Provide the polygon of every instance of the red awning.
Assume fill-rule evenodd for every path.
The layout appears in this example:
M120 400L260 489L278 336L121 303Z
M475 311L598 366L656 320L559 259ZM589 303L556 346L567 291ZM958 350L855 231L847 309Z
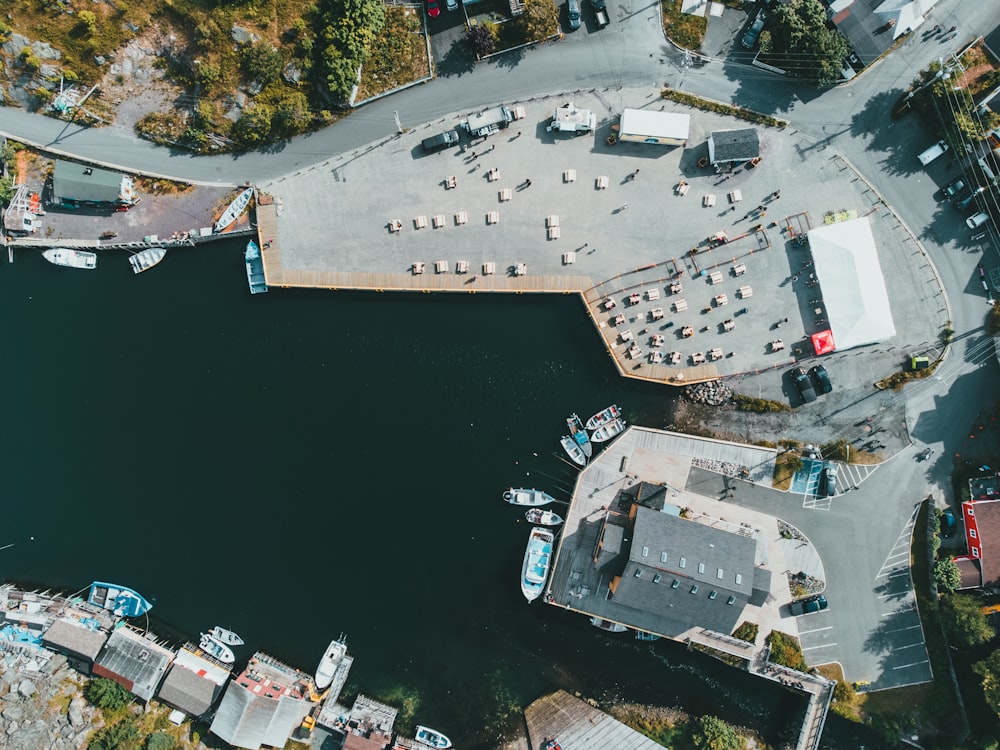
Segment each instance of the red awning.
M812 335L811 340L816 354L821 355L835 351L835 346L831 330L828 329Z

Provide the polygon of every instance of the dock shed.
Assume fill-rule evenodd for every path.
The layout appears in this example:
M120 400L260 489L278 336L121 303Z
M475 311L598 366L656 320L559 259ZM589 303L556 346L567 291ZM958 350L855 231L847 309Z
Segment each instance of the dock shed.
M752 128L715 131L709 135L708 141L709 159L714 166L751 160L760 156L760 141L758 131Z
M157 695L160 701L192 717L204 717L215 703L231 674L230 670L198 655L189 646L181 649L176 656Z
M57 159L52 180L52 202L66 208L130 206L136 202L136 198L132 177L121 173Z
M42 637L43 645L56 652L65 655L70 666L86 675L90 675L94 662L108 639L108 634L100 630L93 630L87 627L64 620L57 620L47 629Z
M625 108L623 112L619 127L618 140L674 146L686 146L690 129L690 115L685 114Z
M92 671L94 675L114 680L144 701L150 700L155 694L157 688L174 656L173 652L127 627L120 627L113 632L98 657Z

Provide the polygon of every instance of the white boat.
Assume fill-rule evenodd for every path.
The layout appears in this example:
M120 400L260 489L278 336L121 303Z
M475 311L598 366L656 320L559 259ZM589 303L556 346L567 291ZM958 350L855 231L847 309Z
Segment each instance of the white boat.
M563 524L564 520L563 518L551 510L538 508L530 508L525 513L525 520L532 524L538 524L544 526L557 526Z
M225 644L217 640L208 633L201 633L200 648L207 654L213 657L224 664L232 664L235 660L235 656L231 648Z
M624 625L597 617L591 617L590 622L592 625L608 632L624 632L628 629Z
M445 750L452 747L452 743L448 737L436 730L420 725L416 725L416 739L421 742L433 748L437 748L441 750Z
M626 423L620 418L599 426L591 435L591 440L596 443L608 441L618 435L626 429Z
M574 462L581 466L585 466L587 462L587 458L581 447L572 436L563 436L560 440L562 447Z
M592 431L603 425L621 417L620 409L617 405L613 405L593 415L585 424L586 429Z
M542 491L534 489L518 488L511 488L503 493L503 500L508 503L513 505L528 506L538 506L545 505L554 501L554 498Z
M66 267L85 269L95 269L97 264L97 255L93 252L58 247L46 250L42 253L43 257L49 262L55 265Z
M338 666L345 655L347 650L346 644L342 638L331 641L319 663L315 676L315 683L317 690L322 691L329 687L333 680Z
M151 247L143 250L130 256L129 261L135 274L138 274L151 268L162 261L166 253L166 249L161 247Z
M227 646L236 647L244 645L244 640L237 634L233 631L223 628L219 626L215 626L209 631L209 635L215 640Z
M574 413L565 421L569 430L574 439L581 448L585 456L589 459L592 455L593 449L588 435L578 415Z
M549 529L541 527L533 527L531 531L525 552L522 568L521 591L529 603L541 596L548 575L554 538L553 532Z
M235 200L231 203L215 223L214 228L214 233L220 233L224 231L237 221L247 208L253 196L254 192L252 188L248 188L237 196Z

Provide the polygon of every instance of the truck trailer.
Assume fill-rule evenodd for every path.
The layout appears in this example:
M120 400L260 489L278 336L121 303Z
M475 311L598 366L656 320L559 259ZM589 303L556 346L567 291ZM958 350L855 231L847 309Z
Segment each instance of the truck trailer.
M500 105L469 116L466 120L461 121L460 125L467 130L472 137L482 137L497 133L500 129L505 128L515 119L515 114L510 108Z

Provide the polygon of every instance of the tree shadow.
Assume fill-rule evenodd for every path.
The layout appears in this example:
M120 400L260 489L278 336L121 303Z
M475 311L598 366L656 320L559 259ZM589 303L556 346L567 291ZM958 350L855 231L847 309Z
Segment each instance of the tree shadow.
M502 68L516 68L524 58L527 50L534 49L534 45L530 47L520 47L516 49L510 50L496 56L490 59L489 63Z
M912 137L901 138L898 128L891 127L893 110L900 98L905 92L901 89L892 89L875 95L866 103L865 107L855 113L851 119L849 132L852 137L866 137L868 151L887 154L879 164L880 171L893 176L906 176L918 173L926 169L916 157ZM905 132L910 133L916 130L923 130L912 111L907 117ZM947 154L947 158L951 160L950 170L954 168L955 163L951 155ZM928 133L927 138L929 144L931 137Z
M468 41L464 38L454 39L447 52L437 64L436 73L441 77L452 77L470 73L476 69L476 59Z

